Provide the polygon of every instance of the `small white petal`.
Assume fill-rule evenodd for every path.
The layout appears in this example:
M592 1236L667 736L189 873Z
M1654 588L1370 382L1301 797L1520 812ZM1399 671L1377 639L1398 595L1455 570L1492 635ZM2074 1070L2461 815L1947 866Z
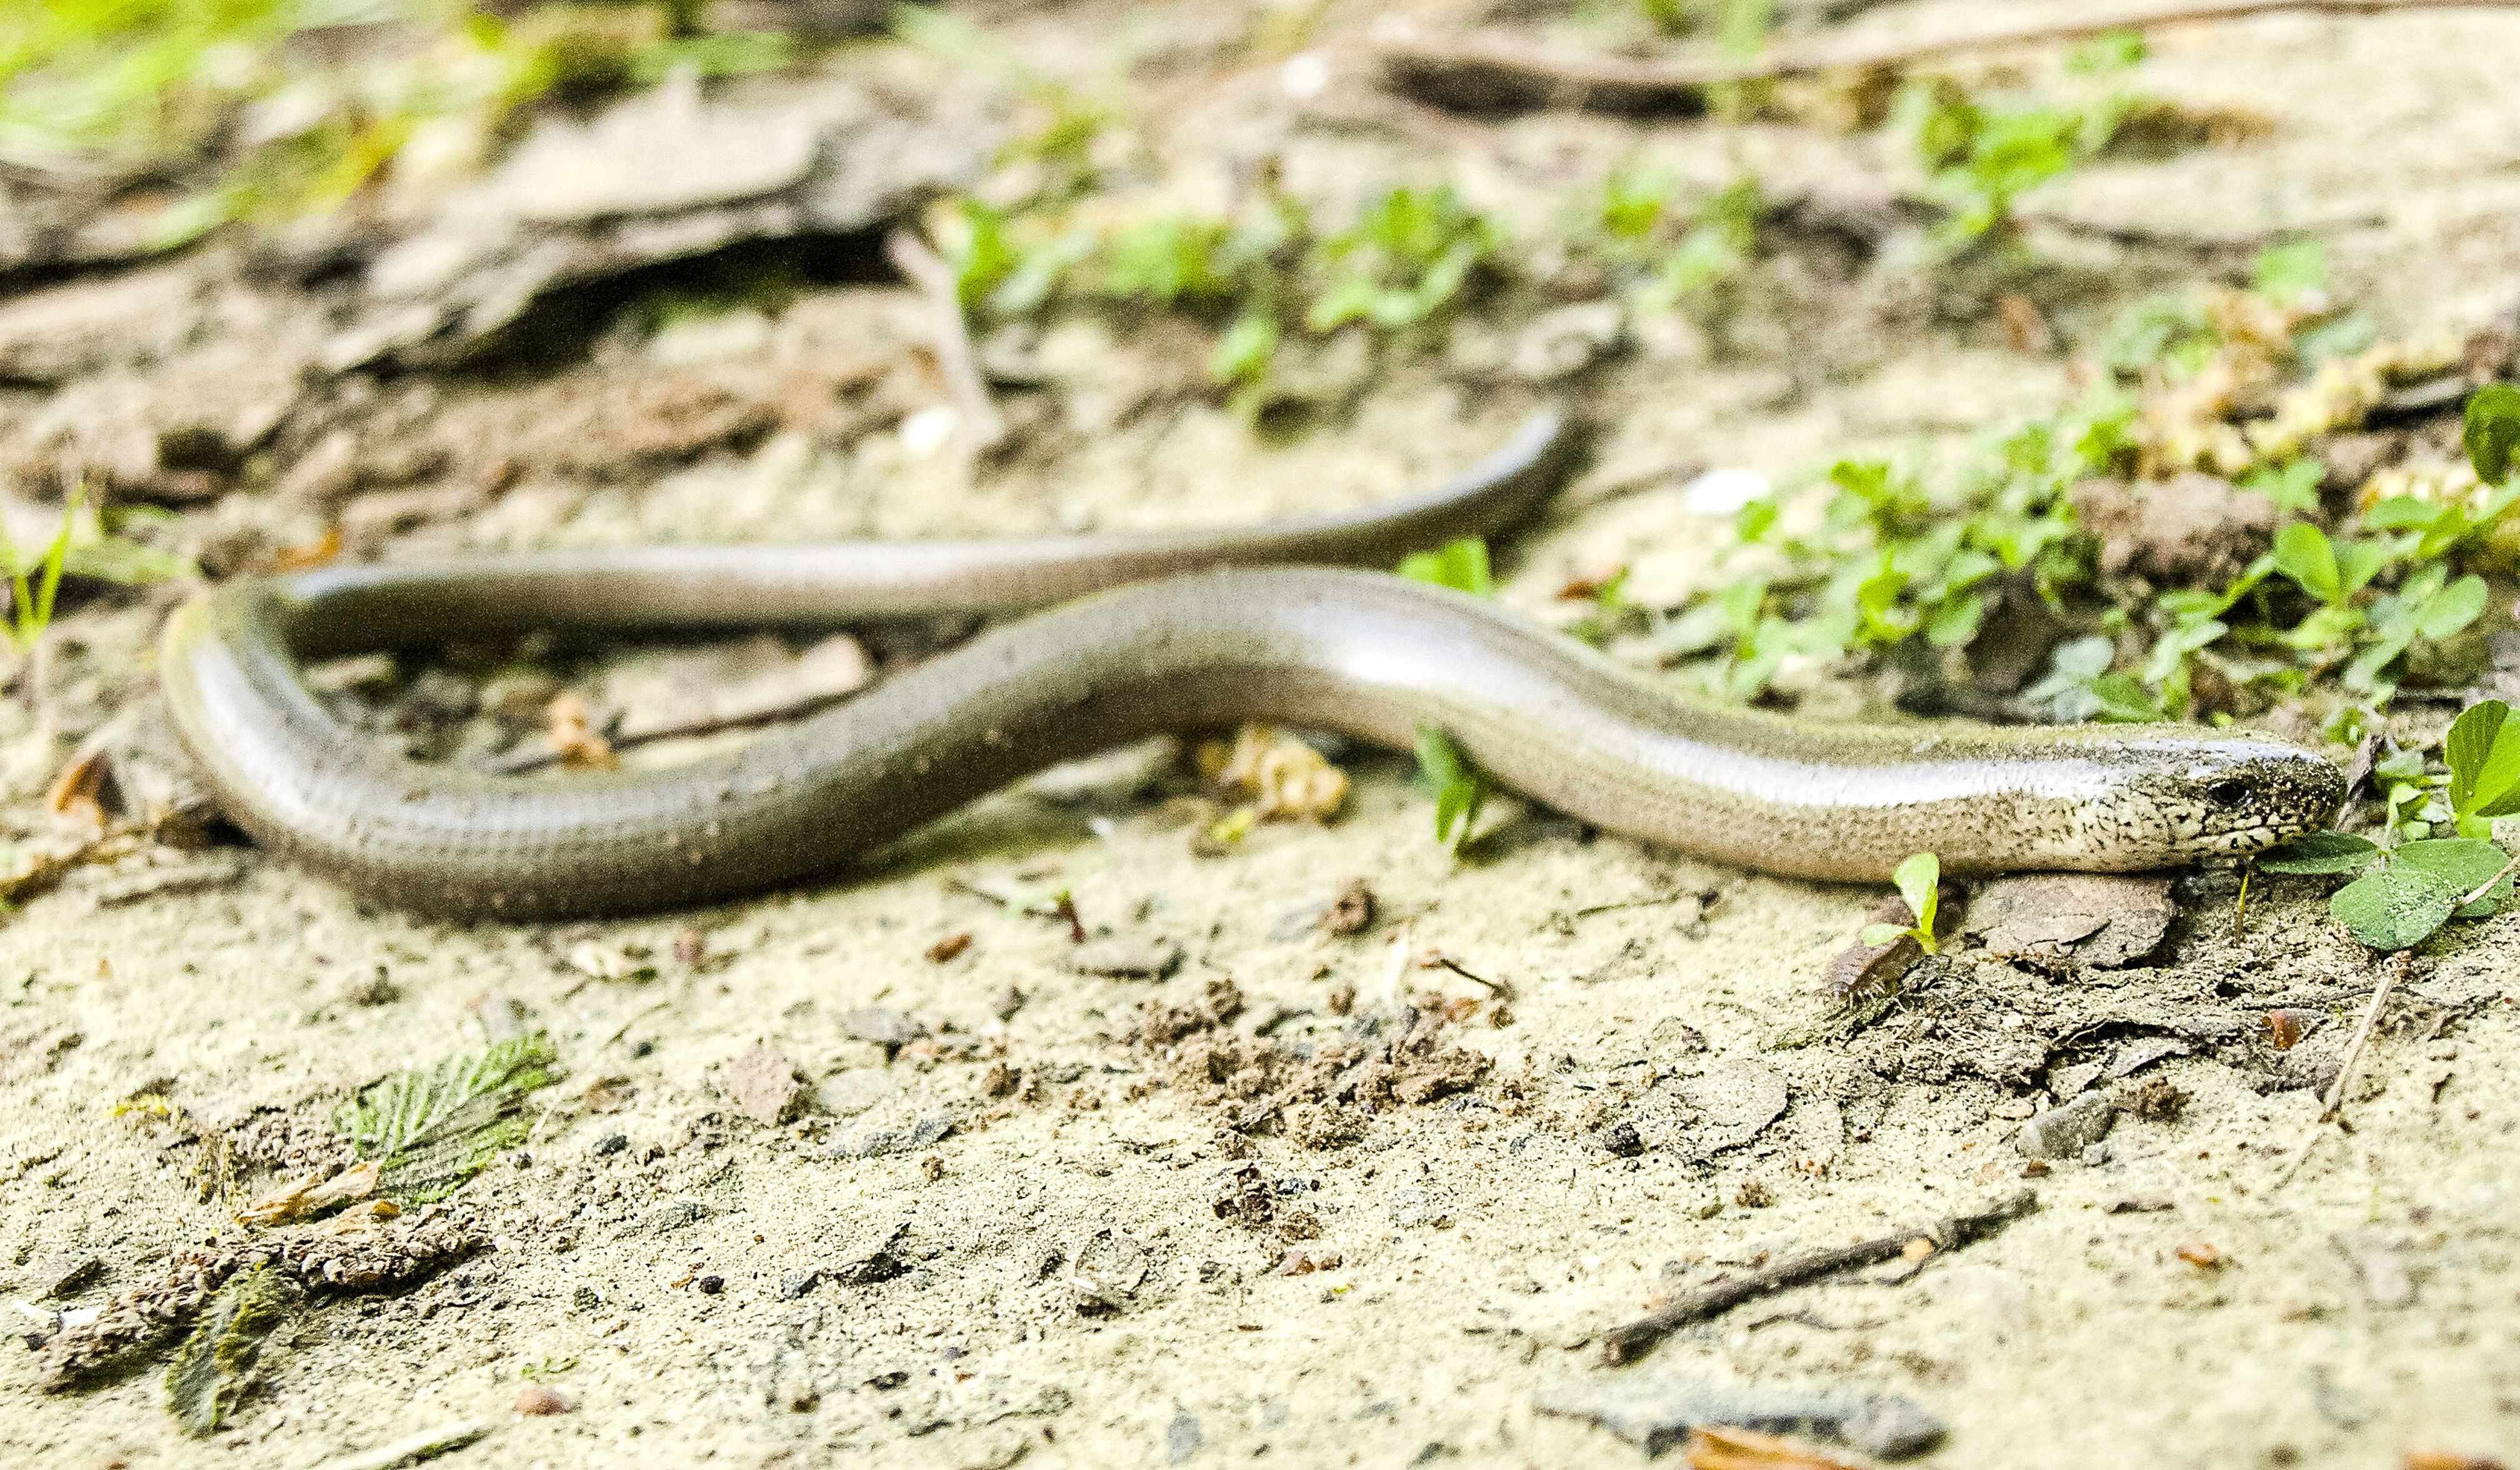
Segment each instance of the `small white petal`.
M1692 513L1711 515L1728 515L1739 511L1742 507L1771 493L1771 483L1764 473L1748 468L1723 468L1706 471L1689 482L1684 489L1684 506Z
M952 439L959 425L959 415L951 406L938 405L917 411L903 420L897 431L903 451L912 458L925 458L940 450Z
M1319 96L1328 87L1330 72L1328 60L1321 52L1307 51L1289 58L1281 66L1280 78L1282 89L1288 98L1295 101L1308 101Z

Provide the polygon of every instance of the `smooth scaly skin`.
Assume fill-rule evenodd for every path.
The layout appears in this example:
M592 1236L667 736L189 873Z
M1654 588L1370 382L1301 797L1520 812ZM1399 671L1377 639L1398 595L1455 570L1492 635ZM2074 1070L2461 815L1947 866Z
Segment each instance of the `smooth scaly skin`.
M1602 827L1768 871L1820 878L1881 879L1909 853L1933 850L1953 873L2005 869L2139 869L2256 850L2321 824L2342 798L2342 778L2324 758L2277 740L2184 728L1850 728L1684 703L1636 673L1478 600L1379 574L1313 569L1209 570L1116 588L990 632L825 714L765 735L733 754L659 772L529 780L382 756L326 715L296 679L297 656L554 622L614 626L721 625L1017 606L1115 581L1236 559L1390 558L1399 544L1504 524L1543 496L1563 429L1538 420L1511 448L1445 492L1381 512L1238 535L946 548L649 549L403 568L352 568L231 585L186 606L169 625L161 673L175 721L228 813L267 843L368 897L435 913L545 917L652 910L756 890L835 868L1025 773L1150 734L1266 719L1407 748L1421 721L1444 729L1474 763L1506 785Z

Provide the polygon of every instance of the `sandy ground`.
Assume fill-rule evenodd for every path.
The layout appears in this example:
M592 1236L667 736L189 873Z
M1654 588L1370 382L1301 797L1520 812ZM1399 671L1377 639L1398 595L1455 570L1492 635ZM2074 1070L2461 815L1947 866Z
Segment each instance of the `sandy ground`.
M194 1187L192 1131L109 1116L112 1101L159 1078L203 1127L325 1105L365 1081L517 1024L549 1029L565 1071L526 1146L452 1199L492 1246L403 1294L339 1298L296 1319L227 1428L188 1442L163 1412L154 1371L77 1396L39 1394L29 1366L0 1372L0 1461L32 1465L305 1464L466 1419L492 1430L444 1464L817 1464L863 1452L899 1465L1633 1463L1642 1451L1538 1403L1601 1379L1600 1333L1727 1268L1913 1226L2029 1186L2037 1213L1917 1270L1861 1271L1759 1301L1679 1335L1633 1373L1826 1384L1907 1395L1951 1426L1924 1465L2395 1465L2409 1451L2520 1452L2520 1296L2508 1150L2520 1113L2520 1034L2509 990L2520 918L2464 927L2419 958L2334 1131L2294 1170L2318 1105L2254 1026L2278 1003L2328 1010L2339 1041L2375 973L2308 886L2271 885L2234 940L2228 884L2196 882L2156 964L2048 977L1967 955L1858 1038L1780 1047L1874 895L1746 876L1507 808L1480 863L1454 866L1402 761L1357 752L1352 808L1331 826L1268 825L1227 858L1197 859L1163 805L1105 788L1065 804L1019 792L983 803L859 878L694 913L584 929L433 924L362 908L312 875L256 860L235 883L106 907L85 887L35 900L0 931L0 1297L27 1301L91 1258L73 1304L148 1279L167 1251L236 1230ZM2170 36L2141 76L2156 94L2266 114L2259 143L2090 170L2039 206L2088 224L2226 239L2304 227L2331 241L2338 283L2394 332L2469 327L2510 304L2520 262L2520 138L2505 94L2520 20L2482 13L2360 21L2282 18ZM1523 404L1424 371L1292 451L1255 447L1221 412L1195 405L970 490L875 449L833 462L785 440L499 523L502 539L599 536L620 511L733 536L793 505L802 535L1194 522L1371 499L1473 458ZM2061 362L2020 355L1986 328L1874 340L1868 355L1642 353L1587 380L1581 402L1607 428L1593 468L1510 557L1510 600L1537 608L1565 574L1632 558L1650 598L1687 588L1708 542L1668 477L1641 494L1598 493L1652 469L1733 464L1798 476L1842 451L2004 421L2062 392ZM1342 1147L1228 1128L1236 1104L1133 1037L1149 997L1185 1003L1228 977L1243 996L1236 1046L1384 1045L1431 992L1464 1003L1438 1040L1494 1060L1475 1084L1373 1114ZM1471 127L1457 170L1486 198L1537 194L1636 143L1717 179L1730 163L1705 131L1552 114ZM2177 1119L2124 1119L2099 1152L2028 1179L2012 1136L2068 1066L2179 1045L2143 1069L2189 1094ZM1184 947L1165 981L1075 974L1065 924L1005 910L971 887L1064 887L1098 938ZM1876 146L1778 130L1734 135L1751 167L1861 178ZM811 1080L803 1117L764 1126L729 1101L732 1064L761 1045ZM2084 229L2055 244L2134 282L2208 275L2243 251L2118 246ZM1360 875L1380 900L1372 928L1333 937L1303 920ZM592 980L568 957L583 944L655 956L650 979ZM1317 166L1423 145L1341 131L1307 145ZM1871 17L1884 32L2028 8L1938 5ZM931 1119L954 1130L885 1156L831 1150ZM512 1412L528 1365L575 1406L552 1418ZM899 1048L864 1040L870 1007L906 1014L931 1034ZM144 614L96 617L92 645L136 658ZM1431 948L1511 993L1390 961ZM1625 1121L1643 1151L1602 1145Z

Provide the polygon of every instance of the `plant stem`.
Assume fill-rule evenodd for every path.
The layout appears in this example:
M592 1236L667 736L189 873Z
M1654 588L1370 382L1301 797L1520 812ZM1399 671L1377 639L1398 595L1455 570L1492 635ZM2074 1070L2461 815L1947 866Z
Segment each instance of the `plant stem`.
M917 290L928 298L934 321L934 350L939 371L960 416L960 437L974 456L987 453L1005 440L1010 429L990 394L979 367L953 269L918 236L906 229L895 229L884 241L887 258Z
M2485 895L2516 870L2520 870L2520 856L2514 856L2496 874L2474 889L2458 898L2453 906L2453 912L2466 907L2482 899Z

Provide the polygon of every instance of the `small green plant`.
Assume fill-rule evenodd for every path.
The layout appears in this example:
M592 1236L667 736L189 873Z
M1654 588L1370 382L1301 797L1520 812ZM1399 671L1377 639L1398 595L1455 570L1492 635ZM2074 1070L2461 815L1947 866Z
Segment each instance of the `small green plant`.
M1659 170L1633 164L1613 170L1574 222L1571 245L1598 259L1642 310L1662 311L1735 283L1757 257L1760 229L1771 208L1756 180L1745 176L1700 200L1693 210L1680 209L1673 180Z
M1410 555L1396 568L1401 576L1482 597L1493 595L1493 587L1488 550L1482 538L1459 538L1439 548Z
M2286 305L2307 301L2324 291L2327 276L2327 254L2324 243L2315 238L2304 238L2272 245L2260 252L2253 265L2252 290L2271 300Z
M2240 488L2265 495L2286 515L2315 515L2320 509L2319 490L2326 474L2326 466L2317 458L2302 456L2277 465L2260 466L2239 481Z
M31 656L50 626L70 549L78 498L74 492L55 537L41 557L29 565L0 530L0 557L6 557L11 606L6 631L10 642L22 656Z
M1564 629L1572 637L1600 647L1622 633L1642 632L1652 627L1652 611L1633 600L1626 591L1630 572L1624 567L1593 587L1585 599L1590 605L1582 616Z
M1743 57L1756 53L1766 40L1773 19L1774 0L1638 0L1639 9L1657 29L1673 35L1712 28L1724 49L1732 56Z
M1468 208L1448 185L1430 189L1393 188L1375 200L1352 228L1322 239L1316 248L1317 268L1326 283L1305 313L1306 325L1315 333L1326 333L1352 322L1366 322L1385 330L1411 327L1427 321L1461 294L1472 276L1504 244L1503 232L1492 220Z
M2388 846L2349 832L2325 831L2309 834L2263 856L2257 866L2274 873L2356 876L2330 898L2330 915L2375 951L2394 952L2418 945L2452 919L2481 917L2497 912L2510 896L2513 864L2490 838L2493 819L2520 812L2520 730L2502 701L2485 701L2461 713L2445 742L2446 780L2427 777L2420 751L2402 752L2384 780ZM2435 821L2451 820L2458 836L2428 836ZM2446 794L2446 810L2434 797Z
M2487 700L2467 708L2453 724L2446 738L2446 758L2450 773L2446 793L2458 835L2469 838L2491 838L2493 819L2520 813L2520 725L2510 721L2508 707L2499 700Z
M2077 105L2017 105L1981 101L1946 78L1912 83L1897 109L1934 192L1951 211L1938 231L1944 246L1958 250L1983 242L2017 243L2019 231L2013 208L2017 199L2099 155L2112 142L2136 99L2118 90ZM2123 32L2079 47L2068 67L2081 75L2100 77L2123 71L2142 60L2141 38Z
M48 634L57 611L60 589L65 577L82 577L123 585L140 585L185 574L190 568L184 560L112 532L106 519L87 506L83 485L73 489L65 505L58 529L43 553L29 559L0 527L0 570L5 570L9 608L0 630L28 668L22 683L24 700L37 714L37 742L50 740L51 715L46 703L50 666Z
M2520 451L2520 387L2495 382L2479 389L2468 399L2463 420L2463 444L2479 482L2490 485L2500 484L2509 476L2515 453Z
M1420 723L1417 729L1416 752L1420 778L1434 790L1434 823L1437 841L1458 853L1470 834L1488 791L1485 777L1459 751L1447 734L1435 725Z
M1912 855L1898 866L1892 877L1914 921L1911 925L1883 922L1868 924L1861 932L1860 939L1868 946L1887 945L1903 937L1912 937L1925 954L1938 954L1936 927L1939 908L1940 872L1938 856L1928 851Z

